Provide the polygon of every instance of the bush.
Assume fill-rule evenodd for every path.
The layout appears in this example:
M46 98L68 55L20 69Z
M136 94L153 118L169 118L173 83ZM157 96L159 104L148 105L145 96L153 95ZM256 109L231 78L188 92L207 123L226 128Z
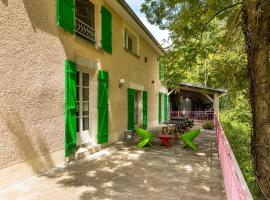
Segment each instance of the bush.
M251 120L247 123L248 122L244 123L242 119L236 120L231 118L228 114L228 112L224 112L220 113L220 118L222 125L224 131L232 149L246 181L254 199L255 200L260 200L259 191L256 185L255 173L253 168L251 152L251 144L250 146L251 140Z
M214 122L212 121L207 121L207 122L203 124L203 129L210 130L214 130Z

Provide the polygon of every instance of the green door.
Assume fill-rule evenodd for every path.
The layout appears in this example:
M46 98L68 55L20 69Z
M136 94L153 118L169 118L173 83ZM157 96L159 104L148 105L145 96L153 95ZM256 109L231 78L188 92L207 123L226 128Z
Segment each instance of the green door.
M161 111L162 105L161 106L162 98L162 93L159 92L158 108L158 122L161 123L162 121L162 109Z
M143 128L146 129L147 129L147 92L145 91L143 91Z
M168 95L166 94L164 94L164 121L167 122L168 120Z
M99 71L98 82L98 144L100 144L108 142L108 73L104 71Z
M65 63L65 157L67 157L71 155L74 155L76 151L76 64L70 61L66 60Z
M134 105L135 91L134 89L128 88L128 130L134 130Z

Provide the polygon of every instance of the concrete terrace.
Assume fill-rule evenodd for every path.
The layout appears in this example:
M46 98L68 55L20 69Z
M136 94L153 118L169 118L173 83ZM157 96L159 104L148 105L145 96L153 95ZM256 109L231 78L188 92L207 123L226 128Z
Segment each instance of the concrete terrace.
M183 149L179 141L175 142L174 147L168 148L159 145L159 141L156 137L153 142L153 147L148 147L142 150L137 149L135 145L136 141L128 144L120 142L103 149L101 151L86 158L61 167L55 168L41 175L30 178L24 181L8 187L0 189L0 199L25 199L29 200L34 199L46 199L50 200L55 199L107 200L111 199L116 200L151 199L170 200L205 200L220 200L227 199L224 190L222 173L218 158L216 141L214 132L202 130L201 135L194 141L199 145L199 149L196 153L188 149Z

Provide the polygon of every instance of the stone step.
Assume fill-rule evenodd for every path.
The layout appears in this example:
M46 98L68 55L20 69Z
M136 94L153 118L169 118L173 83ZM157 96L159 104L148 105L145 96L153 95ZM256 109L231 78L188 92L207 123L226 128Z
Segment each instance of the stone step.
M84 158L101 150L101 145L97 145L89 144L90 145L86 145L80 146L76 153L75 158L75 160L78 160Z

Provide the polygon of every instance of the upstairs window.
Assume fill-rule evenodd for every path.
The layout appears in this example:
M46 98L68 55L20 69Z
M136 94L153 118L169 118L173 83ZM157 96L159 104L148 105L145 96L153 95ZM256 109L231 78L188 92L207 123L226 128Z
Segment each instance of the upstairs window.
M81 38L89 42L94 43L96 42L95 31L95 5L91 2L88 0L76 0L75 9L75 34Z
M126 29L125 30L125 49L133 54L138 55L137 41L138 41L136 36Z

